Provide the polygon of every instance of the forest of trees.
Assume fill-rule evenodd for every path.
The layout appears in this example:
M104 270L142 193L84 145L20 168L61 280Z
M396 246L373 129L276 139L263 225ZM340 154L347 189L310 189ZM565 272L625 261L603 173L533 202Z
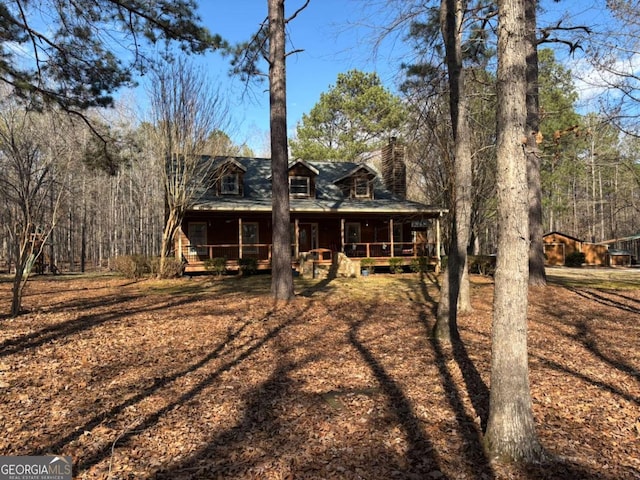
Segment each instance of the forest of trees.
M110 132L118 158L103 159L89 129L81 119L67 118L69 128L59 140L71 144L64 146L74 162L70 168L59 156L47 160L65 163L57 167L68 168L57 187L64 190L55 230L44 253L60 268L68 271L107 266L108 259L118 255L159 255L164 221L164 204L161 172L153 157L148 126L136 123L134 114L121 108L95 114ZM541 102L544 113L541 128L544 231L559 231L590 241L600 241L637 233L640 229L640 166L636 163L638 138L623 134L603 116L594 113L579 115L572 106L576 96L572 86L570 72L555 61L551 50L542 50L541 55ZM446 107L444 99L430 98L427 111L408 85L405 102L414 107L404 127L404 138L408 145L410 190L414 199L443 206L450 205L449 164ZM474 253L493 253L495 248L495 177L494 126L491 117L494 100L479 87L472 104L474 123L474 189L470 251ZM0 254L4 264L8 266L10 259L9 221L4 219ZM204 150L204 154L253 153L234 145L225 134L225 141L215 150ZM5 89L0 115L4 126L12 117L14 108ZM49 114L31 112L30 116L41 121ZM4 197L2 216L12 211ZM40 156L56 155L51 151L41 151ZM9 172L3 157L3 172ZM484 74L486 81L492 81L489 74Z
M102 158L89 127L82 121L57 112L48 113L30 112L24 115L27 122L64 122L64 127L46 132L49 137L42 142L50 142L50 136L58 134L57 141L64 150L64 156L47 145L40 144L36 153L38 165L34 165L32 175L36 175L38 170L55 164L55 179L52 171L46 171L50 180L41 191L34 193L33 203L40 207L39 215L31 220L32 226L44 228L56 223L43 252L43 259L47 265L51 262L60 270L74 272L109 267L109 259L122 255L159 256L165 220L165 208L162 166L155 155L154 133L149 124L134 124L128 113L117 108L107 113L109 118L100 117L99 122L109 122L109 133L114 139L118 137L117 157ZM13 188L10 184L21 165L10 166L11 159L4 149L13 147L8 143L1 144L3 180L2 220L4 228L1 247L3 263L8 266L11 261L11 238L9 230L15 209L20 209L19 200L13 197L8 190ZM217 131L210 140L211 148L204 147L203 154L233 154L249 155L253 152L234 146L228 136ZM10 100L5 97L0 114L3 141L8 128L17 128ZM51 209L58 202L55 212ZM16 135L25 135L22 130Z

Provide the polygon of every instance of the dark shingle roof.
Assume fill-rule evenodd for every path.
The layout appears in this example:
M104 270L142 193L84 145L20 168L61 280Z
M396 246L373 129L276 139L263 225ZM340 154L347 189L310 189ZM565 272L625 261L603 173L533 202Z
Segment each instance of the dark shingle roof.
M394 197L384 186L380 178L374 179L374 199L358 199L346 198L335 182L351 174L363 164L350 162L306 161L305 163L319 172L316 178L316 198L291 198L290 207L292 212L362 212L417 214L437 214L447 212L444 209ZM227 211L271 211L271 159L240 157L233 158L245 168L244 181L244 196L216 196L214 192L209 191L194 205L194 210ZM223 163L228 158L215 158L216 163Z

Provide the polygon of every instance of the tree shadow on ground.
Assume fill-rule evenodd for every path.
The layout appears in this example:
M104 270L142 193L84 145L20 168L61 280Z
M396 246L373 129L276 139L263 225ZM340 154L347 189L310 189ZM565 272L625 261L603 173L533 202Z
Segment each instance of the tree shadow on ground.
M468 466L469 471L477 472L478 478L498 478L501 467L488 457L483 445L483 435L487 425L489 410L489 391L474 363L469 357L466 346L461 336L453 336L451 345L442 345L432 334L434 325L432 321L436 314L437 302L429 292L426 283L421 278L421 288L424 299L431 308L431 317L425 312L421 313L420 318L435 355L441 382L447 393L447 399L454 412L459 431L463 433L467 442L468 454L461 458ZM545 463L533 464L510 465L511 471L531 480L546 479L550 480L565 479L576 479L595 480L603 476L592 473L588 468L559 457L548 455ZM451 359L455 361L463 377L466 392L472 404L477 417L473 419L466 412L462 396L448 364Z
M432 272L420 272L418 275L418 281L419 291L415 292L415 297L411 296L407 297L409 301L414 301L427 307L432 315L435 315L437 309L438 303L437 299L430 293L429 288L430 284L434 288L439 288L439 281L437 276ZM406 280L402 280L407 287L416 287L412 279L408 279Z
M618 396L626 400L640 405L640 397L633 396L612 385L591 377L585 374L538 355L532 355L532 357L537 359L548 368L561 372L562 372L581 380L602 390Z
M482 431L486 429L489 410L489 390L482 378L474 363L469 357L466 347L458 332L452 336L449 352L445 350L438 340L432 333L434 325L429 323L427 315L422 314L420 320L436 355L442 381L444 385L458 395L458 401L451 403L455 411L462 412L458 394L455 390L455 385L452 381L450 373L446 367L446 362L448 355L452 355L461 371L468 394L481 425ZM426 301L432 305L432 319L436 314L438 303L429 293L424 276L421 276L420 284L422 293Z
M259 477L261 473L267 475L260 467L266 463L281 462L280 469L290 468L294 471L301 467L295 463L295 448L283 448L282 442L272 435L285 437L287 429L283 407L288 397L292 395L297 386L291 375L298 368L310 359L292 363L283 358L275 367L267 380L253 389L246 397L247 403L243 408L244 413L234 426L223 431L212 437L205 446L184 460L166 465L154 474L153 478L170 480L187 479L238 478ZM302 435L295 444L302 444L305 440ZM268 465L269 470L274 466Z
M482 437L488 414L489 393L473 363L468 357L465 348L460 339L453 340L449 348L443 347L438 340L432 333L434 327L426 313L422 312L419 319L424 328L435 357L435 361L446 396L450 406L455 415L459 430L465 438L468 450L467 455L460 460L465 462L469 471L475 471L478 478L496 478L492 467L485 454ZM477 420L470 417L467 412L461 395L448 365L449 359L453 356L463 376L467 393L476 412ZM438 307L436 302L434 309Z
M328 290L330 288L330 284L337 278L338 264L336 263L332 263L330 268L326 275L327 276L314 285L308 286L301 291L300 291L299 295L305 297L311 297L316 293Z
M612 368L631 377L638 382L637 368L619 355L615 356L611 353L616 351L616 345L603 344L596 327L603 329L609 328L601 322L607 322L595 311L592 316L581 315L577 319L574 311L570 312L557 305L545 308L545 313L551 320L543 322L553 328L557 327L556 321L562 325L569 325L576 331L563 333L564 336L577 344L582 346L596 358ZM640 313L640 310L623 303L625 300L639 304L638 300L620 295L616 292L605 290L580 289L571 287L562 287L584 299L598 303L606 308L620 310L624 312ZM623 391L616 386L598 379L591 378L583 372L576 371L540 356L540 360L549 367L566 373L635 403L640 404L640 398L631 395ZM617 297L622 298L619 302ZM568 323L567 317L571 319Z
M396 381L388 374L382 364L378 362L374 355L359 338L358 332L364 321L352 322L348 335L349 341L358 352L373 374L386 398L388 407L394 414L405 433L408 443L408 448L406 452L408 473L415 475L428 475L432 472L439 471L440 465L437 452L420 425L420 421L415 412L412 404Z
M580 289L573 287L564 287L568 290L579 296L588 300L594 301L603 305L616 308L620 310L636 314L640 314L640 304L637 300L622 296L608 290L594 289ZM624 299L627 298L627 303L623 303L623 301L619 301L613 296L618 296ZM639 306L635 306L629 305L629 300Z
M189 304L196 300L192 298L181 298L173 301L122 309L118 308L111 312L96 315L92 314L82 315L77 318L54 324L29 333L5 340L0 345L0 358L15 353L35 348L47 343L59 340L69 341L70 336L96 327L109 322L116 322L130 315L145 312L161 311L168 308ZM121 307L123 303L139 298L139 296L115 296L107 301L88 302L90 306L93 302L101 307L117 306Z
M292 358L300 346L314 340L309 338L299 339L300 345L283 344L281 338L273 338L279 359L268 379L255 387L245 396L247 402L243 409L243 416L232 426L213 436L205 446L184 460L166 465L152 477L159 479L256 478L271 477L316 479L333 478L380 478L380 471L394 471L394 478L427 478L426 474L438 471L437 455L428 439L424 434L410 403L400 388L358 338L358 324L353 324L346 333L349 342L361 355L379 383L379 388L347 389L332 390L321 394L305 391L304 382L296 373L305 365L331 357L331 351L316 351L296 360ZM408 439L409 449L405 458L399 458L392 445L380 442L369 442L357 436L351 439L342 437L340 443L333 441L332 429L344 424L348 410L341 407L341 400L350 395L383 396L387 405L397 418ZM298 415L310 418L311 422L299 422Z
M576 324L577 330L574 339L590 351L594 356L615 369L630 375L640 382L640 378L637 378L637 369L633 366L625 362L619 358L615 358L600 347L599 342L598 335L592 331L592 328L587 321L583 319Z
M49 445L29 454L40 455L50 451L58 451L64 446L78 437L85 431L89 431L107 419L112 419L121 414L129 407L140 402L179 379L202 368L212 361L222 356L235 352L235 356L221 365L192 387L183 392L177 399L138 420L132 425L118 439L118 443L124 444L136 435L149 429L158 423L162 417L175 408L186 403L218 380L221 374L228 371L248 358L276 337L288 324L283 323L272 329L262 338L250 344L246 343L236 346L229 346L253 320L244 323L233 332L229 332L226 338L220 342L217 348L196 362L173 374L154 379L153 383L133 396L94 417L70 434ZM74 468L75 472L82 473L111 455L112 451L112 443L106 443L94 450L92 454L83 458Z
M519 466L518 470L522 477L531 480L623 480L619 477L616 477L590 471L588 467L575 463L567 459L555 456L549 456L545 461L537 464L528 464ZM637 473L630 472L629 479L637 478Z
M151 435L155 426L169 417L170 412L205 394L208 387L223 388L224 374L239 366L263 349L274 346L277 354L272 370L265 372L262 382L248 390L233 424L210 435L202 447L184 457L165 460L159 470L149 467L144 477L176 480L222 478L266 478L274 474L291 478L380 478L381 467L393 472L392 478L446 478L446 466L416 411L411 398L391 370L385 367L387 359L361 330L381 304L371 301L365 310L354 313L337 310L328 312L347 326L344 336L378 384L370 389L336 389L324 394L310 392L305 387L304 366L335 354L331 349L295 356L301 342L313 340L306 336L289 345L282 340L282 332L296 322L305 321L300 310L265 326L265 336L243 336L250 322L267 321L271 312L264 318L244 319L213 344L211 351L174 372L153 379L150 385L132 391L133 395L108 409L95 413L70 433L64 433L43 447L31 450L30 455L60 451L88 431L111 419L121 420L128 408L171 387L180 378L199 378L169 401L140 416L115 440L96 442L92 450L79 458L74 470L79 476L113 456L117 446L131 448L137 435ZM321 437L328 423L345 412L333 411L327 399L344 394L380 398L392 418L388 423L399 428L407 443L406 455L400 458L395 450L385 442L366 442L359 436L339 445ZM466 478L489 479L498 476L482 450L481 430L476 419L470 416L448 361L455 357L440 348L431 337L429 306L437 305L424 284L425 308L418 315L435 353L440 380L464 444L459 461L465 465ZM606 477L593 475L587 468L562 459L552 459L547 464L523 467L518 478L541 479L593 479ZM471 399L481 388L465 378L465 385ZM42 345L37 336L24 341L25 348ZM301 413L310 420L301 423L291 416ZM150 309L170 307L173 303L144 307ZM188 303L194 299L179 298L175 305ZM381 330L379 336L393 335L392 331ZM458 354L471 362L465 349ZM197 371L203 373L202 377L189 375ZM96 321L109 321L98 315ZM415 360L421 352L415 351Z
M583 381L598 388L629 401L636 403L640 406L640 397L635 397L625 392L613 385L592 377L582 372L570 368L555 361L549 359L541 353L530 353L529 355L530 359L539 361L541 365L545 366L546 368L567 374L567 375ZM473 330L469 332L479 335L485 335L477 330ZM552 323L548 324L553 327Z

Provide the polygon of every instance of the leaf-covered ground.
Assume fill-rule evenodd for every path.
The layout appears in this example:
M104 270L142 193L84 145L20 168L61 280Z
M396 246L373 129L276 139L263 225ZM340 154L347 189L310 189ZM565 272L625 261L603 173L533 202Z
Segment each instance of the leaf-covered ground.
M204 276L165 282L148 280L136 282L110 276L37 278L30 281L24 305L30 312L16 319L0 317L0 455L64 454L73 456L75 479L445 479L640 479L640 291L626 284L604 289L571 281L532 290L530 297L530 378L539 438L549 455L549 462L527 468L490 462L484 455L481 442L488 409L492 282L474 276L472 291L474 314L459 319L463 346L453 349L441 348L430 335L439 291L433 277L376 274L367 278L296 284L297 298L288 305L274 305L269 296L268 276L214 280ZM0 283L0 311L8 312L9 282Z

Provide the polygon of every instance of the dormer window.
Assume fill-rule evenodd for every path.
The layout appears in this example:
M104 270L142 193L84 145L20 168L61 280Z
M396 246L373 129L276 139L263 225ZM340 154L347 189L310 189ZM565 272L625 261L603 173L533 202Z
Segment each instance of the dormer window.
M288 172L290 197L295 198L315 198L316 194L316 178L319 172L314 166L300 159L298 159L289 165Z
M237 172L230 172L224 174L221 179L221 194L226 195L237 195L239 192L239 176Z
M289 176L289 187L290 195L294 197L304 198L308 198L310 195L310 181L309 177L295 176Z
M342 191L343 195L347 198L356 199L374 199L374 193L373 185L377 174L372 168L364 164L360 164L334 181L334 184L338 186Z
M368 177L358 176L354 178L354 196L357 198L371 198L370 191L370 183Z
M246 167L243 165L236 159L229 157L230 158L223 159L217 164L215 172L216 178L216 195L234 195L243 196L243 190L244 175L246 172Z

